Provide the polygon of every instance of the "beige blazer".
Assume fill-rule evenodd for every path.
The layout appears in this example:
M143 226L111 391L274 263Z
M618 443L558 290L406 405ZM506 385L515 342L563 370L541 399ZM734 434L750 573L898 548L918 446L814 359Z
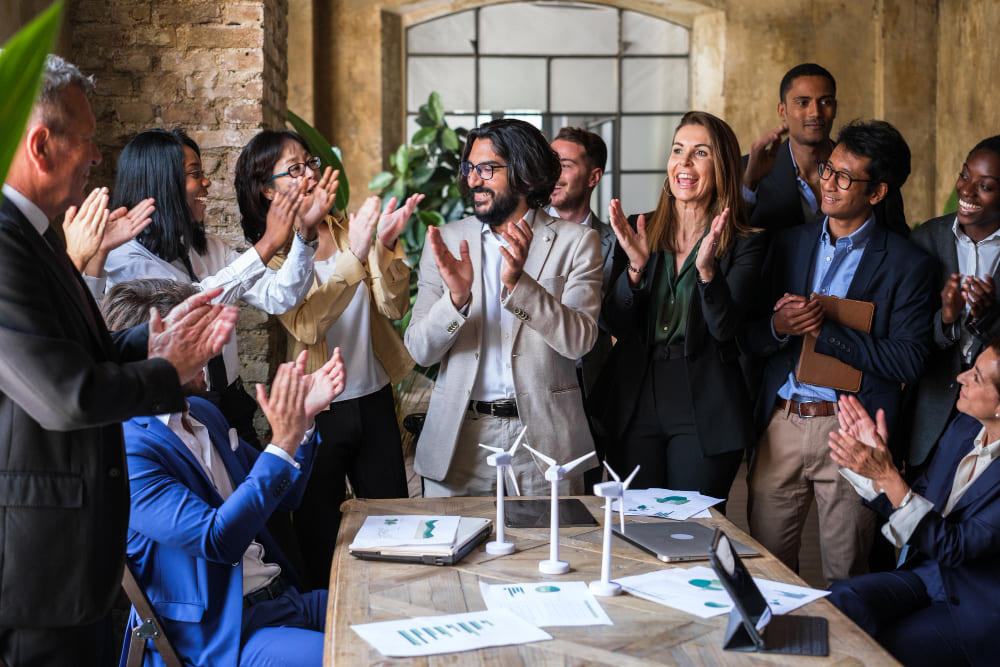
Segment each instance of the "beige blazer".
M390 320L401 319L409 309L409 282L410 270L402 244L397 242L394 251L389 251L381 242L373 241L366 267L350 251L346 221L328 215L326 221L340 250L333 275L326 283L320 283L314 274L313 284L303 302L292 310L277 316L287 331L287 360L295 359L302 350L309 350L306 372L315 371L328 360L330 355L326 343L326 333L347 307L361 281L366 281L370 290L370 301L373 312L371 319L371 334L374 354L382 364L393 385L399 383L414 365ZM286 257L277 254L269 263L270 268L278 269Z
M596 341L602 273L601 245L598 233L584 226L556 219L538 209L526 216L534 234L522 276L501 306L516 315L509 351L518 411L522 422L527 425L527 442L562 462L593 450L593 442L584 412L575 361L589 351ZM404 337L409 354L421 365L441 364L415 457L415 472L438 482L447 476L479 366L482 341L481 222L473 216L440 227L443 241L457 258L461 240L468 240L474 273L473 294L467 317L456 311L439 273L429 244L425 245L419 269L419 289L412 316Z

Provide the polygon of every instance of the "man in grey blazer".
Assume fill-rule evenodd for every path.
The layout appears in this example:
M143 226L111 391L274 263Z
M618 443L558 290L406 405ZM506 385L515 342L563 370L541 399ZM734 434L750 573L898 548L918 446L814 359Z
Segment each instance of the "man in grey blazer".
M406 347L416 362L427 367L440 362L440 369L416 452L414 470L423 477L426 496L489 495L495 492L495 472L487 466L479 443L508 447L525 424L529 444L563 462L594 450L576 372L576 360L589 351L596 341L600 296L602 258L598 233L586 227L554 218L544 211L561 170L559 159L539 130L524 121L503 119L489 122L469 132L461 165L462 185L473 197L475 215L439 228L429 228L421 261L418 295L405 336ZM523 493L546 494L548 485L526 451L514 459L514 470ZM565 491L583 491L579 469L563 484Z

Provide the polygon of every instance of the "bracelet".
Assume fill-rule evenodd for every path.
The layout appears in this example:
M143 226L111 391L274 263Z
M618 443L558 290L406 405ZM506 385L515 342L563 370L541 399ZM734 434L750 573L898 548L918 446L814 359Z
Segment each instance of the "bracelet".
M305 245L309 247L314 250L318 249L319 242L318 237L310 241L305 238L297 228L294 231L295 236Z
M630 260L626 259L626 266L628 271L635 274L640 275L645 272L645 267L640 268L636 268L632 266Z

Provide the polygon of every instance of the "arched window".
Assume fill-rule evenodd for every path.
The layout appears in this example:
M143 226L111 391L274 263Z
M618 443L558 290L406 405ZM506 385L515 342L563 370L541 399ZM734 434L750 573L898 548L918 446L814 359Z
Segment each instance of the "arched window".
M432 90L440 93L450 125L470 128L493 118L518 117L534 124L551 137L565 125L583 126L603 136L610 152L605 176L594 195L593 208L603 220L607 215L607 205L612 195L619 193L629 213L653 209L661 187L672 134L680 117L690 106L689 30L681 25L640 13L587 2L509 2L467 10L413 25L406 30L407 78L407 137L417 130L415 115Z

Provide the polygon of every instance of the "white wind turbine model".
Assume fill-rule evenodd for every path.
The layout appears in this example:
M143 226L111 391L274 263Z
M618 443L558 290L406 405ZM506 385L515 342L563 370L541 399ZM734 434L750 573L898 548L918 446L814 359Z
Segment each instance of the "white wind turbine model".
M611 558L611 545L613 514L612 506L615 499L619 500L619 507L621 526L621 530L624 534L624 492L629 486L639 470L638 465L623 483L620 478L605 461L604 465L614 480L597 484L593 487L595 496L606 498L603 538L601 580L592 582L588 585L592 594L599 596L613 596L621 593L621 585L610 580Z
M569 562L559 560L559 538L558 483L564 478L565 474L587 459L597 454L593 451L563 465L558 464L554 459L542 454L525 443L526 448L543 461L549 465L544 474L545 479L551 482L550 541L550 558L539 562L539 571L546 574L562 574L569 571Z
M512 469L512 458L525 436L527 427L525 426L518 435L510 449L506 451L499 447L492 447L480 443L479 446L494 453L487 457L488 465L496 467L497 475L497 497L496 540L486 544L486 553L493 555L504 555L512 553L515 548L514 543L505 541L504 527L504 469L509 476L514 489L515 495L520 495L516 479Z

